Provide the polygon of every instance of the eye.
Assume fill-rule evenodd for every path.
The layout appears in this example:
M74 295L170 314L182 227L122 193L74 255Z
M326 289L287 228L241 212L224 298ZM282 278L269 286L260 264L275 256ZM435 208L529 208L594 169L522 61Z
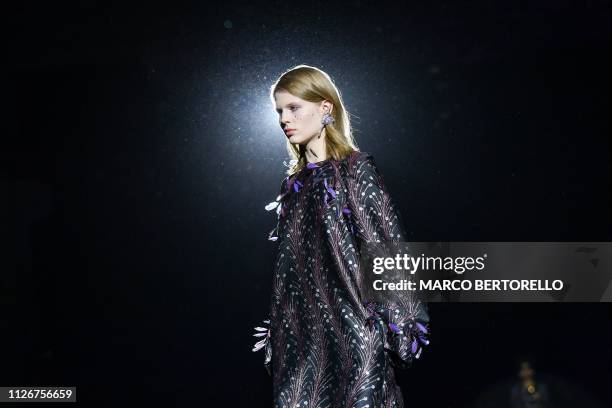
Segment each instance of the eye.
M290 111L294 111L300 108L297 106L293 106L290 108L292 110Z

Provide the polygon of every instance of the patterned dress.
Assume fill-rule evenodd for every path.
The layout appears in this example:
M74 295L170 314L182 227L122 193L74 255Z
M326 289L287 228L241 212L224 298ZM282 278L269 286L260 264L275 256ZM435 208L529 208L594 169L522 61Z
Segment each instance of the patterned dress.
M278 248L274 265L272 298L269 319L263 321L269 326L257 327L255 336L261 337L252 351L265 350L264 365L273 380L274 408L305 407L348 407L371 408L404 406L401 390L395 381L394 368L408 368L427 343L429 317L425 303L419 302L410 291L389 301L374 301L363 298L359 268L359 252L363 242L406 241L407 237L399 213L389 195L371 154L356 151L340 162L332 159L310 164L302 170L283 179L277 200L265 207L269 210L276 209L278 216L276 228L271 231L269 239L277 242Z

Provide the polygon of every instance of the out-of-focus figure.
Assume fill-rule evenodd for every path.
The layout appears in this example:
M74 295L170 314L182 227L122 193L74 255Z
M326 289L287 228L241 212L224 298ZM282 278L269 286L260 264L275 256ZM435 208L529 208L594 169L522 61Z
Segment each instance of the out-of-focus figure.
M512 408L551 408L549 389L545 383L535 381L535 372L528 361L521 362L519 372L518 371L519 382L514 385L511 390L511 396Z

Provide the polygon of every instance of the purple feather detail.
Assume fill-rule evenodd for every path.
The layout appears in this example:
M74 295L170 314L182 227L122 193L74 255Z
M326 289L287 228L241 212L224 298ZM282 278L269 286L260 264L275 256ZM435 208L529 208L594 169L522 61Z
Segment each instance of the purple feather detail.
M395 323L389 323L389 326L392 331L396 333L400 333L401 331Z
M333 188L330 187L327 181L327 178L324 179L324 184L326 189L331 195L334 198L336 198L336 193Z
M428 333L428 331L426 327L421 323L417 321L416 324L416 325L420 331L426 334Z
M255 352L265 347L269 344L270 335L272 329L258 326L254 329L258 332L252 335L258 337L265 337L258 341L253 347L252 351ZM269 324L271 320L267 319L269 320L264 320L264 323Z
M265 210L270 211L276 208L279 204L279 202L277 201L273 201L265 206Z
M254 352L258 351L264 347L266 342L266 339L263 339L255 344L254 348L251 350Z
M343 213L347 215L350 215L351 213L351 211L346 205L342 210Z
M421 334L419 334L418 337L419 341L425 345L429 345L429 340L428 340Z
M295 192L299 192L299 189L304 186L303 185L299 180L295 180L293 187Z
M417 352L418 346L418 342L416 338L413 338L411 346L411 350L413 354Z
M278 227L277 227L270 231L268 240L275 241L278 239L278 238L279 237L274 235Z
M308 163L307 166L308 169L313 169L319 167L317 164L313 163Z

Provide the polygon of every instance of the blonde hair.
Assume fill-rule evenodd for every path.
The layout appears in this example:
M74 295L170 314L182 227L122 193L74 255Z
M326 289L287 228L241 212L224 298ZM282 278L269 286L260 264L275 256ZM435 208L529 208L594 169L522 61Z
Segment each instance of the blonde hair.
M341 160L345 158L353 152L359 150L354 139L348 112L344 106L339 92L328 74L317 68L302 64L294 67L283 73L271 87L270 96L273 104L275 104L274 94L278 91L285 91L306 101L317 103L326 100L333 103L331 114L336 122L325 126L326 140L326 153L328 159ZM291 158L297 161L287 170L287 174L291 175L303 169L307 163L304 146L291 144L287 139L287 150Z

